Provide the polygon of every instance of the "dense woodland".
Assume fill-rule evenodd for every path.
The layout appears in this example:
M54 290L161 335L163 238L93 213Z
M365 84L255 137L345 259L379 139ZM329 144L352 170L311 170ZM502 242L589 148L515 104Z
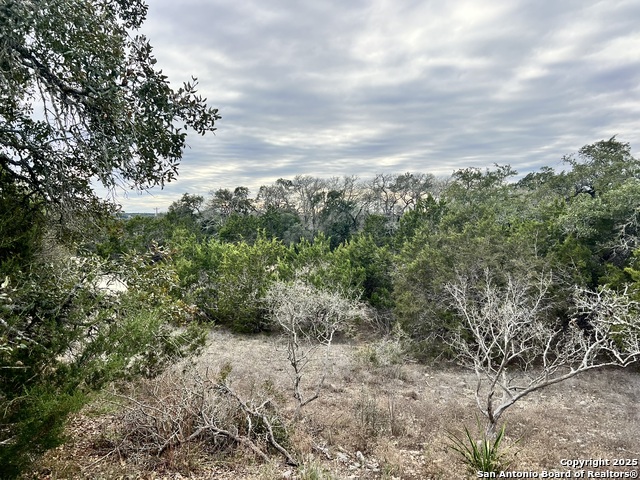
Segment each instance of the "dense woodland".
M145 2L46 0L37 8L24 1L4 2L0 7L0 272L0 464L3 478L17 476L49 449L61 443L67 419L110 383L155 377L176 360L199 352L212 325L243 334L286 334L287 301L319 300L304 320L307 333L317 319L344 318L330 327L319 341L360 335L404 335L407 356L422 362L463 362L498 374L511 367L578 368L631 364L640 354L638 307L640 300L640 161L632 156L630 145L616 138L598 141L563 159L563 167L520 175L508 165L461 169L445 179L427 173L380 174L372 178L320 178L305 176L281 179L252 193L244 187L214 189L208 197L187 192L160 216L125 216L95 195L93 184L148 188L174 180L188 131L204 134L213 130L219 114L197 95L195 81L174 90L157 66L146 37L134 35L147 15ZM524 325L506 345L496 342L493 318L517 319L504 325ZM485 412L493 435L503 405L495 409L490 392Z
M381 174L365 181L352 177L324 179L302 175L261 187L254 198L246 187L214 190L208 198L187 193L170 206L166 215L112 221L108 234L85 246L100 258L116 262L130 254L151 252L162 266L174 275L179 288L172 293L176 299L194 307L198 317L245 333L269 329L261 299L273 281L303 278L318 287L335 289L366 301L375 311L380 326L398 322L415 338L424 341L426 356L440 350L439 341L426 341L453 320L445 286L459 277L482 279L488 271L498 284L510 275L530 277L549 272L553 277L554 316L565 323L572 316L571 293L576 286L594 290L606 287L638 300L638 208L640 204L639 161L632 157L629 145L612 138L583 147L577 154L563 158L566 168L558 172L548 167L520 177L509 165L483 170L475 168L461 169L445 180L426 174Z

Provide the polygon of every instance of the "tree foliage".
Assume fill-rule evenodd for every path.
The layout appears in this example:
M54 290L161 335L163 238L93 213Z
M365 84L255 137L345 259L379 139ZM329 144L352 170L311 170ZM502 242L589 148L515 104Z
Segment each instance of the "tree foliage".
M127 187L144 188L174 180L185 143L187 128L202 134L214 130L214 123L219 117L216 110L208 107L196 93L196 81L188 83L174 91L162 71L156 68L151 46L145 37L134 33L145 20L147 5L140 0L110 1L46 0L34 3L24 0L8 0L0 8L0 29L3 33L0 43L0 164L3 182L20 183L32 198L45 202L77 207L79 201L93 200L92 181L99 181L108 188L121 184Z
M147 6L142 0L45 0L41 1L9 0L0 3L0 284L0 461L2 478L17 476L38 454L59 443L67 415L85 402L90 392L119 377L158 372L168 359L186 352L203 340L200 331L190 328L182 334L174 335L168 321L188 322L187 309L173 289L177 286L167 253L151 240L138 248L139 256L120 237L124 230L112 217L113 206L100 200L93 186L146 189L174 180L189 130L201 134L214 131L218 113L197 94L195 78L174 91L165 75L158 69L148 40L137 32L146 18ZM115 277L128 284L125 292L112 295L99 286L101 279ZM165 231L155 234L163 240Z
M176 287L174 271L165 264L149 262L151 254L140 256L127 256L119 266L88 255L83 258L62 258L52 263L31 266L31 271L6 277L0 289L0 403L2 407L0 437L0 462L6 476L14 476L37 455L60 443L67 415L82 406L93 392L115 379L157 375L171 361L189 352L194 352L203 341L202 330L192 325L182 333L174 334L168 319L183 323L189 320L185 309L172 299L171 290Z
M428 174L408 173L400 175L381 174L366 182L352 177L322 179L306 176L277 180L274 184L262 186L253 200L245 188L217 189L199 215L203 218L219 218L215 230L207 230L206 221L193 225L194 241L204 248L203 234L223 244L235 243L240 251L264 238L290 248L272 265L279 279L290 279L304 271L309 282L321 288L336 282L362 294L363 298L380 310L393 308L394 317L418 340L434 339L433 354L446 353L446 345L437 339L442 332L457 325L444 286L462 275L478 279L486 269L506 274L519 275L528 272L554 272L549 294L554 300L554 314L565 319L571 308L571 292L574 285L594 289L605 284L618 290L633 284L637 267L639 194L638 161L631 155L629 145L612 139L583 147L577 155L564 158L569 170L557 172L547 166L514 182L517 172L508 165L497 165L489 169L467 168L456 171L449 179L439 180ZM592 195L574 187L588 180L597 187ZM208 272L210 261L197 260L192 267ZM151 226L160 220L129 220ZM233 204L253 206L252 211L233 208ZM170 242L173 235L170 224L164 238Z

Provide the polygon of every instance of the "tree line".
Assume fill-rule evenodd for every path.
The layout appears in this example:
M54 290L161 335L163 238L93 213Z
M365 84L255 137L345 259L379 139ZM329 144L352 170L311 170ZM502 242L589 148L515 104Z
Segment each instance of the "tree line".
M310 240L321 233L330 238L334 247L362 230L366 221L376 221L371 216L376 215L378 221L397 222L403 213L415 207L420 201L437 192L443 185L431 174L380 174L369 181L361 181L355 176L335 177L326 179L299 174L292 179L278 179L274 184L261 186L254 198L247 187L239 186L233 189L221 188L211 192L208 199L201 195L185 193L182 198L169 206L168 217L173 222L194 221L204 234L211 235L226 241L254 241L258 231L263 230L270 237L277 238L288 244L298 242L303 238Z
M553 274L553 290L558 318L567 318L572 288L625 290L636 300L638 293L638 207L640 203L640 162L631 155L630 145L613 138L589 145L562 159L566 168L558 172L547 166L516 180L517 172L509 166L459 169L448 179L438 179L430 174L381 174L362 182L353 177L325 179L301 175L261 187L253 199L247 187L214 190L208 198L187 193L169 207L167 215L115 221L112 226L118 234L94 245L105 259L134 251L143 252L155 245L171 250L183 292L207 290L209 300L225 289L223 285L228 275L239 279L244 268L252 269L252 280L290 277L292 270L307 268L310 273L320 264L327 279L337 275L344 279L343 289L358 293L382 314L401 322L419 338L429 338L434 331L445 327L451 310L444 287L456 277L483 278L487 269L500 278L513 273L549 272ZM224 308L208 308L207 319L225 322ZM242 325L241 310L230 308L237 317L232 323ZM231 291L244 291L240 283L221 296L228 300ZM215 279L216 287L205 287L207 275Z

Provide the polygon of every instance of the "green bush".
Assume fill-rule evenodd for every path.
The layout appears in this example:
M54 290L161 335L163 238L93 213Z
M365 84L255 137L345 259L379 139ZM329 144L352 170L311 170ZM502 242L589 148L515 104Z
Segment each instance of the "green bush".
M252 244L242 242L233 244L211 239L201 242L194 236L183 240L177 247L174 262L183 301L193 304L203 312L209 320L228 326L234 331L246 333L255 332L268 328L263 303L265 293L275 281L301 279L321 289L339 290L354 298L360 298L364 285L371 285L369 292L377 294L382 297L388 296L383 283L381 269L388 268L388 263L376 266L374 261L386 258L384 249L379 249L365 240L359 240L353 246L345 245L331 251L329 239L320 235L312 242L305 240L287 247L281 241L260 237ZM365 244L369 249L359 248L360 243Z
M339 291L353 298L360 298L362 291L362 286L365 276L364 268L355 265L350 256L350 251L343 245L332 251L329 238L319 234L312 242L304 240L290 247L286 261L281 269L281 279L286 280L300 279L322 290Z
M88 400L84 391L66 391L54 385L48 385L43 382L30 388L24 388L19 396L13 398L9 402L3 395L2 400L3 413L1 417L3 426L1 436L3 443L0 447L0 478L12 478L16 477L37 458L49 449L60 445L64 439L64 428L67 419L70 414L77 411Z
M94 392L110 381L141 375L154 376L176 358L196 352L204 340L204 331L193 323L179 331L170 325L170 321L182 318L180 305L174 302L170 294L173 272L166 264L150 262L148 257L127 257L126 265L103 261L95 257L60 258L48 263L32 263L28 271L16 271L0 284L0 313L4 329L0 337L0 460L3 478L14 477L41 454L64 440L63 431L69 414L79 409ZM116 293L98 285L105 279L115 277L126 283L126 291Z
M201 310L209 320L228 326L234 331L248 333L262 330L265 326L263 319L264 314L261 299L271 283L278 278L282 260L287 254L287 249L278 241L259 238L251 245L243 242L236 244L225 243L212 239L201 243L192 238L187 243L177 246L179 254L175 264L185 301L193 304Z
M339 263L350 265L353 272L352 288L361 289L363 300L367 301L374 307L385 310L393 307L393 300L391 294L393 288L392 273L394 266L393 257L388 247L377 245L371 236L365 236L361 235L353 238L347 243L337 249L335 253Z

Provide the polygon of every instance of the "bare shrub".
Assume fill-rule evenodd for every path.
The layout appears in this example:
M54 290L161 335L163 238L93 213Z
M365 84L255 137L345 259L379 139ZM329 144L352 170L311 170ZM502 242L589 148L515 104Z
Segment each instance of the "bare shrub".
M358 348L355 353L355 358L357 362L376 367L388 367L402 365L408 360L406 354L410 340L409 335L404 331L400 325L396 323L389 335L375 342L366 344Z
M231 388L227 380L232 367L227 364L221 370L217 377L212 379L208 373L202 374L193 369L185 372L168 372L153 380L142 382L137 390L127 395L120 395L124 407L119 426L123 436L117 448L120 454L127 455L159 456L189 442L199 441L218 451L241 445L247 448L264 461L268 461L267 449L272 448L284 456L288 463L295 465L296 461L282 445L287 436L284 422L278 413L276 406L270 398L243 399Z
M587 370L609 366L625 367L640 357L640 329L638 317L639 305L624 294L619 295L605 288L595 293L577 288L575 295L576 314L565 328L546 316L549 307L547 294L552 280L549 274L534 278L508 276L503 286L496 285L490 272L486 270L484 280L476 284L463 276L446 287L463 321L463 326L448 339L462 363L474 369L477 377L476 396L477 405L488 421L487 433L495 434L498 420L504 411L520 399L540 389L565 380Z
M296 416L305 405L317 399L324 384L328 370L330 348L336 334L347 331L355 320L366 317L366 310L360 302L348 298L339 292L323 290L298 279L290 283L276 281L265 295L265 302L268 307L271 320L282 334L285 339L288 360L292 368L293 395L297 403ZM309 387L311 393L305 393L302 383L303 378L309 366L315 362L320 353L322 354L322 372L319 379Z
M388 412L380 406L376 396L366 391L362 387L360 394L353 407L353 411L355 422L355 438L357 450L368 451L377 438L385 429L389 422L388 416L391 411Z
M391 310L375 309L368 318L367 325L375 332L384 336L388 336L391 335L397 324L395 316Z
M388 395L388 417L390 432L393 437L399 437L403 436L406 432L406 426L404 423L401 412L399 411L399 407L397 399L395 395Z
M590 341L588 346L593 349L591 356L605 352L610 365L624 367L640 359L640 303L631 299L626 288L621 294L604 286L597 291L577 288L574 295L574 301L576 308L573 321L583 320L587 321L587 331Z

